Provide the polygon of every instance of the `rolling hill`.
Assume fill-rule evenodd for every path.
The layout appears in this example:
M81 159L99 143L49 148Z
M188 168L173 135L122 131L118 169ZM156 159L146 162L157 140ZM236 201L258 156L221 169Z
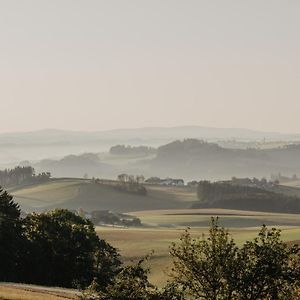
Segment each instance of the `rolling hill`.
M95 183L91 180L77 179L54 179L49 182L20 188L12 188L8 190L14 197L14 200L19 203L22 209L26 211L42 211L47 209L60 208L65 208L73 210L81 208L86 211L99 210L109 210L121 212L126 212L142 210L171 209L187 208L197 201L196 192L194 188L184 187L171 187L147 186L147 195L131 194L117 190L108 185Z
M148 162L148 167L152 172L163 176L178 177L180 176L189 179L202 179L219 180L233 177L268 177L272 174L278 174L279 172L290 175L300 173L300 145L295 144L278 148L266 149L233 149L225 148L213 143L209 143L195 139L187 139L182 141L178 140L158 148L156 157Z

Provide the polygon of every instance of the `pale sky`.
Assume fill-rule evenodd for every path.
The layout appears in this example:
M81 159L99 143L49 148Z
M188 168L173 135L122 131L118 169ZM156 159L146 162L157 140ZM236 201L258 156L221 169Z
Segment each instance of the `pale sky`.
M197 125L219 127L234 127L286 132L300 132L300 0L234 0L180 0L0 0L0 101L1 107L0 132L33 130L47 128L82 130L99 130L153 126Z

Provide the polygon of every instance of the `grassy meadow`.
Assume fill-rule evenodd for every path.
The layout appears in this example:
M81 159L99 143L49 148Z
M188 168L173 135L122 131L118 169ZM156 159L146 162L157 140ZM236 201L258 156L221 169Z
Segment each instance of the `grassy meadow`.
M60 208L75 209L82 208L87 211L98 210L111 210L119 212L124 212L144 210L177 209L189 208L193 203L197 201L197 197L195 188L185 187L173 187L147 186L147 195L131 194L116 190L111 186L95 183L91 180L73 179L54 179L45 183L16 188L12 188L8 190L14 197L15 201L19 203L22 208L27 211L41 211L47 209Z
M174 242L178 242L181 235L187 227L190 227L191 234L196 237L200 237L208 232L211 216L219 216L220 225L229 228L231 234L239 246L246 241L254 238L257 234L262 224L282 229L282 239L288 242L300 240L300 216L289 214L278 214L255 212L218 209L183 209L181 210L141 211L130 213L139 217L146 226L145 228L128 228L106 227L96 227L98 234L119 249L126 262L129 263L142 257L148 254L153 250L155 252L149 262L149 266L151 270L150 279L155 285L162 286L166 282L168 270L170 270L171 264L171 258L169 255L169 247Z

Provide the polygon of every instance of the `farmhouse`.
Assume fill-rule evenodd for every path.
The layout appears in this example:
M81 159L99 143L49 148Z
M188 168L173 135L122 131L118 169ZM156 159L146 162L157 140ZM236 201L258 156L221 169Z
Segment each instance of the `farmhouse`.
M175 179L169 178L161 179L158 177L151 177L146 180L145 183L152 184L162 185L169 186L184 186L184 180L182 179Z

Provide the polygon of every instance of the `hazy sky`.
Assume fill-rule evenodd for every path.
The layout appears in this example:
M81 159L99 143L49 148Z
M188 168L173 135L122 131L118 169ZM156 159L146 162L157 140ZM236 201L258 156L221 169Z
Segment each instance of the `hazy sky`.
M79 130L101 130L124 127L195 125L222 127L241 127L271 131L300 132L300 0L293 0L244 0L206 0L104 0L0 0L0 101L1 107L0 132L55 128Z

